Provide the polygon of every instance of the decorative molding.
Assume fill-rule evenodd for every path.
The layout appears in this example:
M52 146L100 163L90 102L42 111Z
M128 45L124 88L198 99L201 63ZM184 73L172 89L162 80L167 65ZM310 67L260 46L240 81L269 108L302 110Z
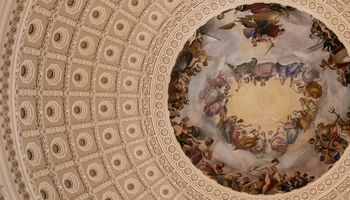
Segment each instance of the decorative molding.
M119 194L103 192L113 199L128 199L130 195L137 195L134 199L143 199L148 195L155 199L166 198L155 189L167 184L173 191L174 199L254 199L256 196L236 192L216 184L197 169L184 154L178 145L171 126L167 109L167 92L170 79L171 69L184 44L194 31L213 17L226 10L242 4L260 2L256 0L188 0L184 1L172 0L153 1L123 0L116 4L108 0L99 1L101 8L111 10L111 15L97 24L101 25L104 21L103 29L97 30L84 23L93 11L93 1L89 0L84 3L80 0L58 0L47 9L29 0L14 1L9 16L1 20L6 26L6 35L2 40L1 101L0 110L2 114L0 119L3 126L1 130L2 152L6 157L2 162L7 164L8 168L2 168L1 173L13 177L11 181L5 178L6 184L16 188L9 198L19 195L21 199L39 199L42 185L36 188L36 180L42 177L49 177L53 183L48 183L58 195L53 199L68 199L67 194L74 193L82 186L85 192L75 199L97 199L95 192L112 186ZM259 196L259 199L331 199L349 196L350 184L348 175L350 167L349 149L346 149L344 156L323 176L305 187L288 193L269 196ZM326 24L339 38L350 51L350 14L349 1L345 0L271 0L270 3L282 3L311 14ZM72 160L57 165L53 163L48 144L48 134L64 133L68 137L67 149L72 155ZM95 187L91 186L82 162L100 157L110 180ZM44 80L46 76L45 66L47 58L63 62L65 66L60 66L63 83L62 89L56 90L45 88ZM72 107L69 99L82 96L89 99L90 121L71 125ZM117 124L121 143L114 146L105 148L100 136L101 126ZM111 97L116 115L107 120L97 118L98 97ZM39 138L40 144L27 143L34 149L35 164L42 160L46 163L44 168L33 172L29 169L33 162L27 158L27 145L24 141L33 138ZM73 30L72 35L67 35L67 42L53 41L55 31L53 27L56 22L64 23ZM112 60L113 64L102 64L101 59L107 46L113 43L120 45L118 59ZM148 183L149 177L139 171L149 163L155 163L155 167L163 176L152 185ZM148 25L151 20L153 6L157 6L166 16L156 29ZM135 136L135 141L128 141L134 135L129 131L125 132L124 122L141 123L138 133L143 135L142 139ZM29 102L30 120L24 123L21 114L22 102ZM137 92L132 94L133 89L128 88L130 77L122 78L122 72L133 72ZM136 146L146 144L141 151L147 153L149 160L138 154L139 148L135 151L129 151L130 144ZM74 166L78 173L66 173L62 179L58 178L57 172ZM89 151L95 145L97 151L79 158L78 150ZM46 127L45 122L56 122L62 118L64 122L58 127ZM100 68L114 71L118 75L114 77L109 73L98 75ZM77 64L91 67L91 74L81 67L73 71L72 66ZM43 99L54 97L62 99L62 105L55 101L50 101L45 105ZM48 23L44 23L39 19L32 20L32 13L44 16ZM62 54L51 52L64 47L68 48L67 53ZM81 89L88 87L84 92L73 91L71 83ZM23 63L31 66L21 75L21 67ZM28 130L27 126L32 123L35 118L37 123L35 128ZM79 19L72 19L60 11L76 15ZM71 180L72 189L68 188L64 182L67 178ZM107 92L95 91L98 84L103 89L111 89ZM27 89L21 86L35 82L35 86ZM121 13L127 20L116 19L117 13ZM105 74L109 82L101 84L101 79ZM83 130L75 140L73 133L78 130ZM36 58L35 62L27 58L20 60L26 55ZM50 106L53 112L52 116L48 116L47 110ZM84 139L86 146L79 145L79 139ZM76 57L79 52L90 59ZM95 36L82 36L82 31ZM0 1L1 5L9 5L8 1ZM92 134L84 133L84 129L92 130ZM23 101L22 98L32 98L34 101ZM28 33L31 22L35 28ZM129 92L120 93L122 86ZM125 169L127 162L131 165L131 169ZM106 157L115 152L117 156ZM126 179L125 184L121 183L121 179ZM77 73L81 78L74 78ZM88 44L80 46L83 41ZM109 35L110 31L117 35ZM32 45L40 44L38 48ZM129 183L134 186L128 188ZM118 170L124 171L118 174Z
M29 41L34 43L38 41L39 39L43 34L43 28L42 21L38 19L33 19L29 24L27 31L27 37Z
M27 84L31 82L33 79L35 75L35 68L33 62L30 60L27 59L23 61L20 68L20 78L22 82Z

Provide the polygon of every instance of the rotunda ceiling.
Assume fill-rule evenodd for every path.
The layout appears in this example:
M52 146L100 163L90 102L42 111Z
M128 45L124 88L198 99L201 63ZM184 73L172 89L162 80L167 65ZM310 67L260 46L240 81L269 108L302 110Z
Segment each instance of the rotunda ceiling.
M105 200L128 199L198 199L323 199L348 198L350 160L347 145L347 87L347 66L350 34L350 8L346 0L312 0L270 1L283 4L252 4L260 1L226 0L211 1L197 0L1 0L1 88L0 199L100 199ZM298 187L294 185L291 191L279 190L268 195L253 196L241 188L233 188L233 184L221 183L219 179L229 174L231 181L243 181L242 177L234 178L238 172L252 180L260 177L259 167L278 160L280 177L269 177L280 181L279 188L286 181L280 179L284 173L289 177L297 171L316 177L314 182L306 184L297 177ZM182 131L193 136L196 143L211 136L213 151L207 151L186 141L181 144L177 140ZM332 124L336 113L344 120L330 127L329 138L316 137L313 144L311 140L319 123ZM226 163L220 176L195 165L212 166L221 162ZM265 152L257 150L257 142L262 140L264 130L267 138ZM183 98L190 101L181 110L172 104ZM256 62L250 73L245 73L242 66L249 66L251 61ZM263 66L260 72L269 74L265 77L258 73L256 66ZM189 91L173 93L172 87ZM278 133L276 137L268 136L269 130ZM186 125L180 121L186 116L190 119ZM253 48L251 35L257 45ZM282 27L286 32L277 34ZM234 126L241 118L244 122ZM264 185L270 180L264 178Z
M287 193L311 184L329 170L343 156L348 144L347 135L350 113L350 107L346 100L349 96L347 77L349 73L350 58L346 49L335 34L322 22L311 15L289 6L270 3L255 3L241 6L224 11L199 28L185 44L177 59L171 74L168 93L169 114L176 138L184 152L194 165L210 178L218 183L235 191L253 194L270 194Z

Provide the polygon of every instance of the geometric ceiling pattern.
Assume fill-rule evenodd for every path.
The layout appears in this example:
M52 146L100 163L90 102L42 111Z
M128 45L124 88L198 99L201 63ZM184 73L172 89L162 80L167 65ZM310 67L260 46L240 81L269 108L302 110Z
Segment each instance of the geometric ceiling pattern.
M236 192L219 185L202 174L183 153L174 136L167 109L167 93L171 70L184 44L196 29L223 11L240 5L260 1L227 0L40 0L4 0L0 3L3 15L1 21L1 140L0 199L101 199L106 200L129 199L194 199L198 200L207 199L258 199L255 196ZM350 156L347 148L344 155L330 170L315 182L301 189L284 194L277 194L273 196L258 196L259 199L349 199L350 183ZM348 0L270 0L288 5L309 13L318 18L333 31L350 51L350 9Z

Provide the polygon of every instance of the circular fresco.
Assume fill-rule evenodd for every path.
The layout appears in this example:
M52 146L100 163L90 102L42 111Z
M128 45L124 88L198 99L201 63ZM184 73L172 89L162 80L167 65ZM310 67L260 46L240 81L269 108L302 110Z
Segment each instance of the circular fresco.
M350 104L347 100L350 94L347 86L350 82L349 58L347 51L336 35L322 22L306 13L287 6L276 4L255 3L227 10L200 27L186 43L178 57L172 72L169 86L168 105L169 113L175 135L183 151L193 164L207 176L220 184L233 190L251 194L272 194L288 192L305 186L314 181L331 168L342 156L350 140Z

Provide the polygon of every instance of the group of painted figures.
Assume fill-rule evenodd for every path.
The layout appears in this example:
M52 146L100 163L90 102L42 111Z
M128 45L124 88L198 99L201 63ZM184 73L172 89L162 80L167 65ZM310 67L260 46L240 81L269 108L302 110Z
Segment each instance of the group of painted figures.
M264 171L261 176L252 181L249 180L249 177L242 177L242 172L228 173L224 173L225 164L223 163L210 165L206 160L212 160L212 155L214 150L212 146L215 140L209 137L205 140L200 140L196 139L198 136L198 128L194 126L189 127L187 124L190 118L186 117L181 120L180 123L173 122L173 126L175 133L175 135L184 152L190 159L194 165L210 178L216 181L223 186L228 187L236 191L245 192L251 194L261 194L281 192L287 192L304 186L313 181L316 177L312 176L308 177L308 174L304 173L302 177L300 172L295 172L295 176L289 178L286 174L280 175L276 166L279 162L278 158L272 160L270 164L256 166L247 173L254 171ZM268 133L272 135L277 133Z
M304 133L312 126L316 127L315 136L308 141L320 155L320 161L329 164L336 162L344 152L350 141L350 120L343 119L331 108L331 113L335 114L337 118L334 123L326 125L322 123L315 126L314 122L319 109L317 103L319 98L327 94L322 89L321 83L322 79L320 71L311 68L303 63L297 62L286 64L269 62L259 63L256 58L252 58L250 62L234 65L225 63L238 85L236 92L245 84L252 84L264 87L273 79L277 79L281 85L286 84L287 79L290 79L290 86L294 92L301 93L305 96L300 98L301 109L292 111L285 121L278 121L278 127L274 130L262 131L260 126L255 126L251 124L243 125L244 120L236 116L227 116L227 104L231 98L232 80L222 71L218 71L217 76L207 79L207 86L200 93L199 98L204 104L204 111L206 117L211 118L218 116L219 120L216 127L220 132L224 142L231 144L232 150L245 150L255 155L265 155L268 148L282 156L287 151L289 146L294 144L299 134ZM281 192L285 192L302 187L313 181L315 177L296 172L292 178L278 173L279 160L275 159L266 165L254 167L251 171L264 171L261 176L252 181L247 177L242 178L242 172L223 174L225 163L211 165L206 161L211 160L214 150L212 146L214 139L209 137L205 140L198 140L201 136L199 127L193 126L188 126L189 118L185 116L180 123L172 122L175 135L184 152L197 167L205 174L219 183L234 190L254 194L263 194ZM203 32L197 31L185 45L177 60L172 72L169 87L169 96L168 103L170 118L180 117L180 112L189 102L188 94L191 77L201 72L203 67L207 66L210 58L201 46ZM256 4L240 6L235 9L236 13L250 12L254 15L247 15L219 28L230 29L238 24L245 27L243 33L247 39L252 38L252 43L255 48L260 42L268 42L271 48L275 46L274 40L285 31L279 23L283 17L287 17L295 9L275 4L256 3ZM337 80L346 87L350 82L350 74L349 69L350 59L345 48L339 41L336 35L317 19L312 18L313 22L310 37L318 42L317 48L330 52L329 59L321 61L320 70L335 70L338 76ZM217 19L221 20L231 9L220 14ZM350 118L350 108L346 117Z
M330 30L326 26L326 25L318 20L319 19L312 18L313 23L310 32L311 30L310 38L314 39L320 43L318 44L323 44L322 49L323 52L329 52L330 54L328 60L322 60L320 67L324 70L328 69L334 71L337 75L337 81L341 83L343 86L347 87L350 82L350 58L346 49L343 44L339 41L338 37Z
M289 7L285 7L278 4L270 3L272 4L258 3L240 6L235 9L236 14L239 10L240 14L237 20L226 24L219 29L230 29L237 25L243 25L244 27L243 32L247 39L251 38L251 42L255 48L260 42L268 43L272 49L275 45L274 41L275 41L277 37L284 34L285 30L280 22L285 17L289 18L290 12L296 9ZM339 41L338 37L334 33L334 32L327 28L325 24L311 16L312 24L310 31L310 38L316 40L319 44L308 50L313 51L322 48L322 51L330 53L328 60L321 60L320 68L334 70L338 76L336 80L346 87L350 82L350 69L349 71L350 58L343 44ZM232 11L233 8L218 15L217 19L223 19L226 13ZM251 13L249 16L247 12Z
M261 86L265 86L267 81L273 78L279 79L282 86L287 78L291 78L291 85L296 93L303 93L304 97L300 98L302 110L293 110L291 115L288 116L286 122L280 122L276 131L268 130L269 142L267 139L264 131L260 132L260 128L251 130L249 133L244 129L254 128L252 124L246 125L241 124L244 121L236 116L227 116L227 103L232 95L230 95L231 83L221 70L215 78L207 80L208 86L200 93L200 97L204 102L205 105L204 110L206 117L213 117L218 114L220 118L217 126L226 142L231 144L235 150L240 149L249 150L254 154L264 153L268 143L272 150L284 154L287 150L288 144L293 144L301 131L305 132L310 128L311 124L315 121L318 110L317 100L323 95L322 86L317 82L321 82L320 72L309 67L305 67L303 63L293 63L286 65L270 62L258 64L257 59L253 58L251 62L234 66L227 64L232 71L232 74L239 86L236 90L238 92L239 87L242 86L241 82L248 84L252 81L256 86L256 82L260 82Z
M242 82L246 84L260 82L261 87L265 86L267 81L273 78L278 79L281 85L284 85L286 79L291 78L291 86L295 92L305 94L300 100L302 110L293 110L291 115L288 116L286 122L279 121L279 125L276 131L268 130L269 142L267 142L265 132L254 129L248 133L245 129L253 127L252 124L246 125L241 124L244 121L236 116L226 116L227 112L227 108L226 104L231 96L229 92L225 92L228 85L227 80L223 75L221 71L215 79L208 79L209 86L205 88L201 96L204 100L205 106L204 111L207 117L212 117L219 114L220 118L217 126L226 142L231 143L234 149L240 149L249 150L254 154L264 153L268 143L271 145L271 149L281 153L285 153L289 144L293 144L300 132L308 130L315 120L318 110L317 100L324 94L322 87L318 82L321 82L320 72L305 66L303 63L293 63L286 65L270 62L258 64L257 59L253 58L251 62L242 64L235 66L228 64L228 66L232 71L231 73L239 85L236 91L242 86Z
M267 43L273 47L274 45L274 40L279 36L285 34L285 29L282 28L283 24L279 23L282 18L290 16L289 12L295 10L295 9L288 6L286 7L273 3L269 4L261 3L254 3L256 4L246 5L240 6L235 9L236 14L240 12L238 19L228 23L219 28L222 29L230 29L238 25L242 25L245 27L243 32L247 39L252 38L251 42L255 48L261 42ZM223 19L226 13L231 11L234 9L230 9L222 13L216 17L220 20Z
M194 165L210 178L215 180L220 184L224 186L229 187L236 191L245 192L251 194L272 194L278 192L286 192L303 187L314 180L314 176L308 177L307 172L302 175L298 170L293 177L288 177L286 174L282 175L278 172L279 159L272 160L270 164L257 166L250 170L248 173L252 171L264 171L261 176L252 181L247 177L242 178L242 172L231 172L224 174L225 163L211 165L208 161L212 159L214 139L209 137L205 140L196 139L200 136L198 127L192 126L188 126L189 118L185 116L180 123L173 122L172 124L176 137L184 152ZM318 124L315 132L315 136L308 141L314 146L315 151L321 153L320 161L328 164L332 164L338 160L343 154L350 141L350 106L346 115L348 119L343 119L333 109L332 111L337 117L334 123L326 125L322 123ZM272 150L284 153L287 149L288 145L292 143L300 132L302 132L302 126L297 124L302 120L288 116L287 122L280 122L280 126L274 133L272 130L268 131L269 139L266 139L264 131L260 132L260 126L257 131L255 129L250 132L255 137L244 136L241 138L235 138L236 143L234 144L236 148L248 150L254 154L265 153L266 146L270 145ZM233 115L228 121L237 125L225 127L232 131L234 129L233 133L239 133L239 129L243 127L237 117ZM279 130L281 126L287 134L287 142L284 138L284 132ZM231 137L236 136L241 137L241 134L231 135Z
M174 67L171 75L171 79L168 92L169 96L168 103L169 101L168 107L170 114L170 118L172 119L180 116L180 112L189 101L188 96L188 89L187 85L191 82L191 76L195 76L195 74L201 72L203 67L208 65L208 56L205 50L202 50L201 46L202 36L200 32L194 34L185 45L184 49L180 54Z
M296 62L285 65L283 65L279 62L275 63L271 62L262 63L258 63L258 61L255 57L249 62L240 64L235 66L228 63L226 63L232 71L231 73L238 84L237 92L241 88L243 84L253 83L256 87L259 82L261 87L265 87L267 83L270 79L278 79L281 85L285 85L286 79L290 79L290 85L296 93L303 93L305 97L311 97L317 99L321 97L323 92L322 87L319 83L322 79L320 75L320 72L307 66L303 63ZM218 80L221 77L217 77Z
M288 146L294 143L298 136L304 129L308 129L315 119L318 109L317 105L311 100L307 101L304 97L300 99L302 107L302 111L293 111L294 118L290 115L289 115L286 122L278 121L279 124L276 130L268 130L266 135L265 131L261 131L260 125L256 130L253 124L244 125L241 123L245 120L240 119L236 116L225 116L221 117L216 127L220 130L223 140L228 143L232 144L233 150L247 150L254 154L266 154L266 150L268 147L281 155L287 152ZM252 131L247 131L249 129Z
M288 174L280 175L276 166L281 162L276 157L269 164L257 166L247 172L249 173L253 171L264 171L262 175L251 181L248 176L243 177L242 173L239 172L223 174L225 165L224 163L210 165L207 161L201 160L196 166L206 175L210 178L216 181L223 186L228 187L234 190L251 194L272 194L278 192L286 192L303 187L315 180L315 176L310 176L306 173L301 174L299 171L295 172L294 176L286 176Z
M338 115L333 107L330 112L336 115L336 119L333 123L324 125L323 121L317 125L317 129L314 131L315 133L313 138L310 138L309 143L314 146L314 150L319 153L321 153L320 160L326 164L332 164L339 160L344 153L345 149L350 142L350 106L346 115L346 119L342 118L339 114Z

